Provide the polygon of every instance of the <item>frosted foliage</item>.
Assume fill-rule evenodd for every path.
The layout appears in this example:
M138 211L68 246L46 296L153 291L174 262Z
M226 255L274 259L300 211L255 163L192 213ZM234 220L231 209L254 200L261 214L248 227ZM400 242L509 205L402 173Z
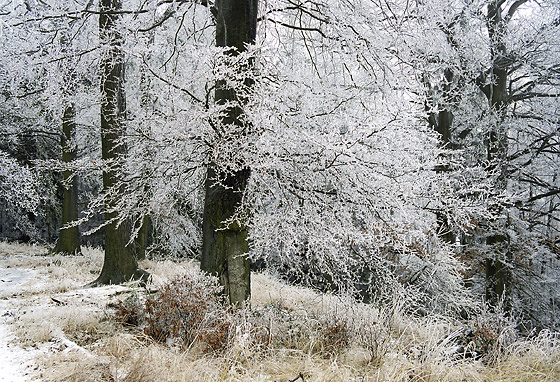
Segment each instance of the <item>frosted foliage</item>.
M27 166L23 166L17 163L17 161L10 157L4 152L0 150L0 190L6 214L14 219L17 228L22 232L32 237L36 237L37 233L29 217L38 214L38 208L41 200L36 188L39 180L30 170Z
M91 211L104 209L103 197L117 197L115 210L134 223L134 234L139 232L144 215L150 215L166 251L175 255L196 255L200 248L206 166L213 161L223 173L251 170L242 205L231 219L248 224L252 259L276 268L286 277L333 291L380 297L403 295L428 308L457 311L470 303L462 281L465 264L480 267L481 259L503 255L482 245L485 235L507 230L516 260L511 265L553 261L541 239L555 241L558 234L558 212L547 214L559 195L528 200L558 186L558 157L553 144L537 150L539 139L557 143L558 107L557 98L514 99L502 118L490 105L482 89L493 83L490 74L494 65L486 15L489 0L395 1L260 1L257 43L238 55L215 47L215 22L210 8L201 1L126 1L117 25L126 58L126 134L122 137L128 153L116 163L100 162L98 158L99 59L111 46L98 39L96 7L64 1L2 2L2 12L10 12L10 17L0 17L0 36L6 44L0 55L1 85L20 114L29 119L40 118L44 127L60 119L64 104L75 102L77 109L79 159L69 166L98 177L101 170L117 164L124 169L119 184L91 204ZM557 0L538 6L532 0L517 13L499 40L519 63L512 75L512 86L528 87L537 80L534 91L551 93L559 89L553 66L558 60ZM450 109L454 116L448 144L427 124L427 115ZM493 131L508 141L506 158L488 158L488 135ZM441 240L441 215L457 238L477 256L464 260L465 249ZM240 103L215 104L214 95L217 82L234 90ZM236 106L243 106L242 124L223 125L223 117ZM529 175L537 177L540 182L525 182ZM19 125L12 123L5 126L17 132ZM40 89L33 98L25 94ZM516 2L504 1L504 9Z
M510 279L507 287L513 308L523 312L524 318L540 325L558 325L557 314L558 288L560 277L557 258L560 229L559 192L558 123L560 119L558 62L560 58L559 2L555 1L544 2L507 0L498 2L486 0L468 1L447 0L420 4L411 11L419 16L406 26L412 30L410 38L404 38L404 55L417 69L417 77L424 83L427 107L431 113L450 110L453 116L448 146L461 151L452 155L460 166L459 172L450 172L451 177L464 176L464 168L470 168L472 176L469 184L482 187L474 193L465 193L469 200L483 190L489 196L487 214L478 215L472 226L475 230L464 239L466 260L475 268L487 259L498 260L505 265ZM495 69L507 68L507 95L502 109L492 108L492 85L496 86ZM501 19L491 40L490 5L499 3ZM489 138L493 133L503 147L503 154L492 152ZM486 238L501 234L508 240L498 245L486 246Z
M422 120L423 108L416 92L418 87L408 66L400 63L392 52L396 41L383 21L383 12L372 2L327 2L309 7L311 15L279 10L288 5L282 1L261 2L258 44L233 57L214 45L213 28L209 9L196 3L147 6L149 14L123 16L123 32L126 36L128 92L139 96L128 98L129 113L125 183L126 193L117 208L124 216L134 216L138 228L141 215L149 213L164 234L170 252L180 255L199 247L205 166L212 160L226 172L249 168L252 174L240 208L232 219L248 223L252 257L313 285L365 296L388 296L405 286L428 307L456 310L467 302L459 275L461 265L452 257L452 249L441 245L437 238L434 211L444 205L454 208L461 225L469 224L469 206L451 203L448 199L463 187L460 180L445 183L441 175L433 170L440 160L437 138ZM220 117L234 104L218 105L213 102L215 82L224 80L244 102L244 124L223 126ZM163 26L138 35L126 31L145 29L172 13ZM300 20L307 28L321 30L304 32L282 27L280 23L299 25ZM439 290L437 300L429 296Z
M260 74L248 112L257 135L252 146L243 151L252 171L246 204L253 209L250 219L252 255L291 270L295 278L319 277L309 283L352 292L355 287L361 293L392 294L403 285L414 288L420 284L427 294L432 285L417 282L425 277L429 279L451 310L466 301L458 277L459 263L453 259L449 249L435 245L435 217L431 212L450 196L451 188L441 187L441 178L434 170L440 152L436 138L419 117L423 112L409 83L412 74L389 53L395 43L382 23L383 13L370 2L331 2L321 11L331 23L321 26L326 38L306 36L289 45L291 31L276 27L277 23L265 24L263 32L266 36L259 61ZM441 308L446 305L433 301L422 303ZM312 19L304 24L313 25Z
M41 1L11 1L1 3L0 36L3 48L0 52L0 84L5 103L4 119L1 128L8 138L17 141L18 134L26 134L28 129L39 137L45 135L53 140L49 144L58 143L62 117L65 107L70 104L74 104L76 114L75 121L78 125L76 141L68 143L77 146L82 157L91 154L96 157L96 149L99 144L96 124L98 123L99 97L96 80L99 54L99 43L97 35L98 23L97 16L87 11L84 4L72 3L57 0ZM70 166L77 170L91 171L94 160L90 158ZM26 120L27 124L22 124L21 120Z
M10 69L9 83L10 91L20 95L26 91L41 90L38 94L46 101L42 107L60 116L67 98L61 95L73 93L87 85L86 79L90 80L91 74L96 71L97 61L92 59L98 47L98 42L96 36L97 18L88 12L81 13L83 9L81 5L64 1L32 1L23 2L11 1L1 7L8 17L2 19L0 35L5 42L2 54L2 67Z
M147 213L151 216L158 232L160 242L168 252L176 256L193 255L200 248L201 232L202 192L209 145L207 139L210 128L206 122L213 113L217 113L207 98L215 80L213 69L218 51L212 48L213 39L208 8L194 3L183 8L179 16L169 19L164 29L158 28L138 38L132 37L126 40L125 50L127 55L127 93L139 95L129 99L127 104L129 115L127 147L129 154L126 158L125 186L128 197L119 201L118 210L125 216L133 216L136 228L140 228L141 217ZM177 4L155 8L147 17L122 20L127 29L122 33L129 33L130 27L145 28L157 22L162 16L176 11Z

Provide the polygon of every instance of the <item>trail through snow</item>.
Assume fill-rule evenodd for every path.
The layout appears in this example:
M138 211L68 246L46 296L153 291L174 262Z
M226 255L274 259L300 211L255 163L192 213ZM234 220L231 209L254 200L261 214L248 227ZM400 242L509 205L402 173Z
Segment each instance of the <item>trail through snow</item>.
M0 382L24 382L29 380L25 376L25 371L26 367L31 360L31 354L23 349L10 344L12 336L7 326L7 322L13 314L10 310L10 300L0 299ZM0 293L4 296L9 296L17 292L20 286L26 281L32 277L32 271L12 268L6 268L0 267Z

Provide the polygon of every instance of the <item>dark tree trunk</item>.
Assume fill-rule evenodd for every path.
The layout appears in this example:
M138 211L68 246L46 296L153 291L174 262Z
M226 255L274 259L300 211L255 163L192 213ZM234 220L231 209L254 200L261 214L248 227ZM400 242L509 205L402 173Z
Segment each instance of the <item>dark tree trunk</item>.
M201 262L201 269L218 276L231 303L238 304L250 298L250 274L248 257L247 228L244 224L235 222L227 224L223 222L231 217L240 206L245 188L250 175L250 169L232 170L221 168L216 163L211 163L208 168L207 178L205 186L206 192L203 219L203 250ZM246 44L255 43L258 0L217 0L215 4L216 30L216 46L221 47L232 47L230 54L235 55L246 50ZM232 125L243 126L242 109L244 102L235 89L228 87L224 80L216 83L215 102L219 104L232 102L237 105L229 108L220 122L222 126ZM250 80L246 80L246 85L251 86ZM252 70L249 66L243 70Z
M54 250L55 253L61 253L67 255L78 254L81 252L80 247L80 239L78 226L72 226L64 229L64 226L77 220L78 216L78 190L77 179L70 169L63 172L63 189L62 212L62 219L60 232ZM72 162L76 159L76 149L74 140L76 128L74 104L70 103L65 108L62 120L62 133L61 137L62 157L63 163L68 164Z
M454 72L449 68L444 70L445 82L442 86L442 96L444 103L443 105L438 104L434 105L435 94L428 94L426 105L426 109L431 110L435 105L437 112L430 112L428 116L428 123L433 130L439 133L441 147L450 148L451 133L451 129L454 116L451 110L456 95L452 93L452 83L454 79ZM437 211L436 216L438 235L444 242L451 244L455 243L456 238L444 211ZM443 166L436 169L437 172L443 172L449 169ZM432 86L427 80L425 81L430 93L432 90Z
M139 270L133 245L128 245L130 237L130 225L128 221L118 223L118 212L115 207L117 198L122 195L121 191L118 186L121 155L126 151L120 140L125 131L125 118L126 108L124 86L124 54L121 48L122 38L115 28L118 18L118 12L121 8L121 0L101 0L99 22L100 39L105 48L104 55L101 62L101 127L102 159L110 165L103 173L103 191L107 193L105 204L105 252L103 268L97 280L92 284L116 284L145 276L145 272Z
M487 158L489 163L499 167L499 173L497 188L505 190L506 184L504 162L507 152L507 133L500 130L505 115L507 104L507 91L508 69L506 56L507 52L506 47L503 41L506 33L506 25L502 15L500 1L492 0L488 6L487 26L489 34L493 67L491 73L491 81L487 95L491 112L495 113L497 121L489 132L488 139ZM506 227L496 226L493 233L487 237L486 243L494 248L494 254L492 258L486 259L486 299L492 306L497 306L500 300L504 301L503 309L510 310L508 291L509 272L507 262L509 255L507 247L508 237L504 233Z
M497 306L503 298L503 307L507 312L510 307L507 290L509 279L509 272L506 263L500 259L488 258L485 263L486 281L486 289L485 294L486 300L493 306ZM507 243L507 237L497 234L493 234L487 238L487 245L498 245L499 248L504 246L504 243Z

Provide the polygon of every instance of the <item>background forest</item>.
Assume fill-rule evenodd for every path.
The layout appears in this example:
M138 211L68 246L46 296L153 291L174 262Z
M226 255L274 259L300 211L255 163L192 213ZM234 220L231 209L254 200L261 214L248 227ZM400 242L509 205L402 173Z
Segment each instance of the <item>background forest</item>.
M484 310L514 319L517 330L524 334L560 329L560 7L558 0L339 0L198 0L0 0L0 239L49 244L56 253L77 254L86 243L105 248L105 262L96 284L117 283L147 275L136 266L139 258L196 258L204 270L217 275L232 304L248 299L250 271L265 269L291 283L351 297L366 303L404 306L408 314L426 316L437 314L467 320Z

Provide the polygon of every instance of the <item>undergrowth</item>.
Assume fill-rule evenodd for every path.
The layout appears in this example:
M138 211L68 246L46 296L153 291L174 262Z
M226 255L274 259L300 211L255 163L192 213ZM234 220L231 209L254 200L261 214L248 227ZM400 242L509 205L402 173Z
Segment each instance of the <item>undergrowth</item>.
M277 348L298 350L330 356L341 352L350 345L352 337L346 318L335 316L326 316L295 311L279 303L275 302L253 309L246 307L234 310L228 305L215 278L195 272L189 272L178 276L162 286L158 291L145 297L135 293L116 305L115 317L116 321L126 326L138 327L146 336L157 342L180 347L184 349L200 344L205 352L225 351L241 344L262 350Z
M128 286L82 289L82 280L91 277L92 260L86 256L65 258L55 265L52 257L34 254L27 257L3 259L5 265L32 264L41 278L33 278L20 287L22 293L8 295L11 316L6 317L19 343L45 352L43 357L35 359L37 380L62 381L288 381L295 380L308 382L327 381L560 381L560 344L558 333L543 331L528 338L515 332L515 322L498 311L481 311L468 322L433 315L409 316L405 307L398 304L388 307L372 304L359 304L338 296L321 294L310 290L285 284L266 274L254 274L251 306L231 310L224 302L217 281L200 274L196 263L144 262L141 267L149 270L156 280L148 285L151 290ZM60 277L75 277L65 293L53 287ZM107 302L119 300L115 310L107 310ZM102 259L101 253L97 253L94 260ZM123 325L115 325L115 318Z
M195 341L204 344L207 349L213 351L225 348L229 340L233 318L232 312L225 302L221 289L214 278L191 272L178 276L163 286L160 291L141 300L138 295L131 296L118 305L115 315L117 320L124 324L140 327L146 335L159 342L176 344L187 348L193 345Z

